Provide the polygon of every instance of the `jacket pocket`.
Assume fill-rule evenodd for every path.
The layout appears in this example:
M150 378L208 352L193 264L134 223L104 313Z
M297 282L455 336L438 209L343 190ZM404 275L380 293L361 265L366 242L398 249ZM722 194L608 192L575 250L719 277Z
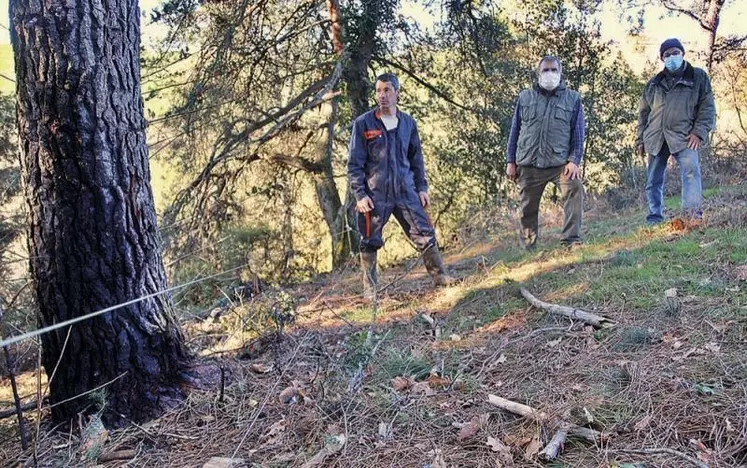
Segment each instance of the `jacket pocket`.
M564 122L570 122L571 119L572 109L566 107L562 105L558 105L555 110L555 118Z
M536 104L528 104L526 105L522 104L520 108L520 116L522 121L527 122L533 120L536 116Z
M385 139L380 133L379 136L373 138L367 141L368 151L368 155L371 160L375 162L379 162L386 158L386 146Z
M548 167L555 167L559 166L564 165L568 162L568 158L569 154L568 150L564 148L553 148L552 153L548 162Z

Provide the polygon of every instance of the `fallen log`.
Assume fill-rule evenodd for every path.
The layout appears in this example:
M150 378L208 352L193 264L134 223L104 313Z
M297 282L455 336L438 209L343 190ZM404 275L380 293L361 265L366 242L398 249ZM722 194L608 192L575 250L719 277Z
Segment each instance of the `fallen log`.
M612 320L583 310L565 306L553 304L542 301L534 296L526 288L521 288L520 291L523 297L535 307L546 311L551 314L564 316L574 320L578 320L588 324L596 328L608 328L614 326L615 322Z

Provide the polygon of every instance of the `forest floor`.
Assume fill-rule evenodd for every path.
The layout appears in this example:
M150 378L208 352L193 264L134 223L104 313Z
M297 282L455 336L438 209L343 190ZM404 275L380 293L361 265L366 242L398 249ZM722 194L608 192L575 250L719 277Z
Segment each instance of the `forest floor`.
M448 251L445 259L460 282L451 288L433 289L421 263L414 260L381 273L378 307L360 299L360 276L355 267L282 292L263 293L242 303L229 305L221 317L185 321L185 333L202 366L222 366L226 379L207 389L193 389L182 406L152 423L108 432L58 433L43 423L35 445L40 466L227 466L226 457L235 459L231 466L448 467L551 466L555 467L736 466L747 464L747 262L747 186L708 190L704 223L693 226L676 219L656 227L644 227L642 206L618 211L599 205L586 213L583 246L569 250L559 246L558 207L543 212L545 227L535 251L520 250L514 228L478 238L459 250ZM522 287L546 302L579 308L612 320L612 327L598 328L532 307L519 292ZM30 451L21 453L15 419L0 420L0 459L32 466ZM541 462L538 454L554 435L560 423L593 429L592 441L569 435L557 460ZM527 405L544 414L539 423L490 404L489 394ZM267 319L284 330L257 339L252 321ZM37 384L34 371L21 375L22 394L33 393ZM0 401L10 401L7 381L1 381ZM677 197L666 200L671 213L679 204Z

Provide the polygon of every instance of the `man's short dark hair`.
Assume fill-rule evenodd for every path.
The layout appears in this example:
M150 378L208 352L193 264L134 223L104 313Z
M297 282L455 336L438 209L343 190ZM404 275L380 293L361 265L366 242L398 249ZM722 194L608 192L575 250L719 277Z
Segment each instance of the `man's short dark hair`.
M537 66L537 73L541 72L541 66L543 62L554 62L558 65L558 69L562 74L562 65L559 59L555 56L554 56L548 55L550 56L544 56L539 62Z
M377 76L376 81L387 82L391 83L391 84L396 91L399 91L400 87L399 78L398 80L397 76L391 73L384 73Z

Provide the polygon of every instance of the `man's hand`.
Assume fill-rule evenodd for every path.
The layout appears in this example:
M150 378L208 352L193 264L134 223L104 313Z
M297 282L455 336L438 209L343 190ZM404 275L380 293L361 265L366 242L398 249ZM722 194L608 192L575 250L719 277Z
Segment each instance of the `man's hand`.
M371 211L374 209L374 205L370 197L367 196L362 199L356 203L356 210L360 213L366 213Z
M689 149L698 151L699 146L701 141L699 137L691 133L687 136L688 143L687 145Z
M572 162L568 162L565 167L562 175L570 180L579 179L581 178L579 168L576 164Z
M643 144L641 144L637 146L636 150L636 154L640 157L642 158L645 157L645 149Z
M424 191L422 191L418 193L420 200L421 204L423 208L427 208L430 204L430 199L428 193Z
M509 179L513 181L517 180L517 167L516 163L508 163L507 166L506 173Z

